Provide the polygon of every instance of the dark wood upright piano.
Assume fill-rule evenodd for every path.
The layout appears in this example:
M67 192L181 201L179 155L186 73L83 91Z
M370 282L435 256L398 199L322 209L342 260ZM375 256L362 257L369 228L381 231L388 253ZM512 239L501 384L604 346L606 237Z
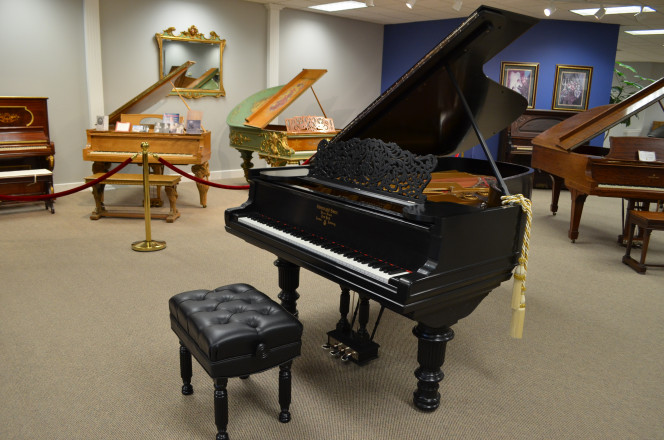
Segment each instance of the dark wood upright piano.
M42 195L53 193L54 144L50 140L47 103L48 98L42 97L0 97L0 194L16 196ZM46 208L54 213L53 201L50 199L45 201ZM2 201L2 205L21 202L12 202Z
M453 156L476 145L479 137L495 135L525 111L528 102L520 95L485 77L481 66L536 23L537 19L482 6L350 123L330 142L323 141L309 166L251 170L249 200L240 207L225 211L226 231L276 255L281 302L286 309L297 315L299 268L304 268L341 285L341 320L328 335L328 341L344 343L344 358L361 364L377 356L377 345L367 330L369 300L417 322L413 332L418 340L417 388L413 402L422 411L434 411L440 404L438 389L446 345L453 337L452 325L470 314L490 291L509 279L519 259L526 217L520 205L501 205L500 196L508 193L529 196L532 188L532 169L517 165ZM485 198L477 194L474 203L455 203L454 197L435 203L425 194L433 175L448 172L484 182L493 181ZM358 329L351 328L349 316L349 290L359 293ZM465 193L456 200L467 202ZM313 291L302 296L316 296Z
M578 238L580 221L585 200L590 195L654 201L664 199L664 138L615 137L611 139L610 149L602 149L601 155L584 154L580 146L644 109L664 99L664 77L619 103L599 106L571 117L545 131L533 139L532 166L553 175L551 211L556 214L560 191L563 184L571 191L571 215L568 236L573 242ZM639 150L654 152L656 161L651 162L639 160Z
M501 132L498 150L498 160L531 167L532 139L553 126L574 115L579 112L538 109L527 109L521 116ZM543 171L536 169L534 174L533 183L534 188L552 188L551 176ZM592 147L585 145L579 148L584 154L601 154L601 147Z

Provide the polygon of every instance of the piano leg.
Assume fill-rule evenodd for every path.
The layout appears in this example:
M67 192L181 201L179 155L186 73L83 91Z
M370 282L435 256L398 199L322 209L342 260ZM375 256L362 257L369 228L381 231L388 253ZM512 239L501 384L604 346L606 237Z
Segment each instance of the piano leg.
M245 178L247 180L248 180L249 170L254 166L252 162L252 158L253 152L248 150L240 150L241 157L243 161L241 166L244 172Z
M552 180L552 199L550 209L553 215L556 215L558 208L558 204L560 192L562 188L564 180L560 177L552 175L550 175Z
M209 163L205 162L201 164L197 164L192 166L192 171L195 176L201 179L205 180L209 180L210 173L209 170ZM204 184L196 183L199 194L199 197L201 206L205 208L207 204L207 193L209 189L209 186Z
M283 259L278 259L273 263L278 269L278 283L281 290L278 297L281 301L281 305L290 313L297 317L298 315L296 304L299 295L296 290L299 285L299 275L300 267Z
M587 194L581 192L575 189L570 189L571 199L572 203L571 210L570 226L568 236L574 243L578 237L579 233L578 229L579 229L580 222L585 200L587 199Z
M413 401L416 407L423 411L430 412L436 410L440 404L439 383L444 378L444 374L441 369L444 361L447 342L453 339L454 333L452 329L448 327L434 328L419 323L413 330L413 334L418 338L418 362L420 366L415 371L415 376L418 380L417 389L414 393Z
M336 330L341 333L349 333L351 329L350 323L348 319L348 314L350 311L350 291L348 288L342 287L340 298L340 307L339 305L340 319L336 325Z

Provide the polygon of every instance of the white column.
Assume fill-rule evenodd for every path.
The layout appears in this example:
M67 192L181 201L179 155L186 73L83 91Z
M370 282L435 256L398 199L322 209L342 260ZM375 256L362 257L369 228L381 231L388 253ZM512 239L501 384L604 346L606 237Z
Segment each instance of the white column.
M279 11L284 7L274 4L265 4L268 11L267 34L267 88L273 87L279 85L279 34L280 33L279 22L280 16Z
M83 4L84 8L85 59L86 61L86 75L88 102L88 115L91 128L96 122L96 116L104 114L104 105L101 50L100 22L99 17L99 0L84 0Z

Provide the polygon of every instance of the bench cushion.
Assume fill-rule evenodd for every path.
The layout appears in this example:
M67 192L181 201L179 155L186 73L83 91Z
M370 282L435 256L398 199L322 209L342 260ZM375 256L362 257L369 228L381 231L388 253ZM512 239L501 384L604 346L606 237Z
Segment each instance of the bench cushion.
M268 369L292 359L300 354L301 345L302 325L297 319L266 295L247 284L234 284L219 287L213 290L194 290L174 295L169 302L171 327L183 343L212 377L231 377L245 375Z

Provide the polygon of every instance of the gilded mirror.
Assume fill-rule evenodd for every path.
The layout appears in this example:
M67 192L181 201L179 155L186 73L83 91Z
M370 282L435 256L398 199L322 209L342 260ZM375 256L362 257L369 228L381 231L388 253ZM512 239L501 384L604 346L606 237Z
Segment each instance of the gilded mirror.
M179 36L174 35L175 28L171 27L155 35L158 44L159 54L159 74L161 79L173 69L188 61L195 62L175 85L171 95L178 94L187 98L198 98L204 96L211 96L216 97L225 96L222 79L223 53L225 42L214 31L210 31L210 37L206 38L204 34L200 33L196 27L192 25L187 31L181 32Z

